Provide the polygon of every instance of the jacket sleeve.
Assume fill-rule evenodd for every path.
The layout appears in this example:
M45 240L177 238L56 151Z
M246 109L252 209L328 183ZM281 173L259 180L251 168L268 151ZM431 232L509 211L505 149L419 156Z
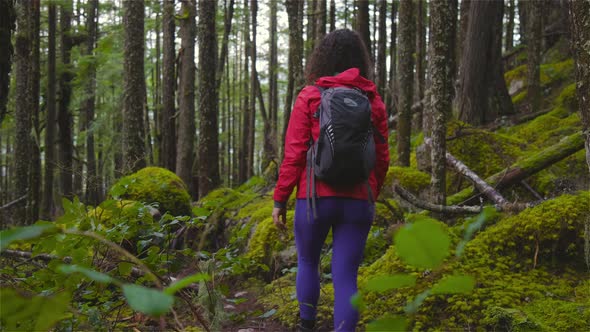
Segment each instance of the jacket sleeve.
M373 102L374 114L374 124L379 134L375 133L374 137L376 145L376 154L375 175L377 182L377 195L378 197L384 183L389 166L390 161L388 139L388 128L387 115L384 104L380 96L377 94Z
M311 135L311 113L309 109L309 98L307 97L310 87L306 87L300 93L297 98L291 114L285 138L284 154L284 158L279 171L279 177L275 188L274 195L275 206L284 206L305 169L306 165L306 157Z

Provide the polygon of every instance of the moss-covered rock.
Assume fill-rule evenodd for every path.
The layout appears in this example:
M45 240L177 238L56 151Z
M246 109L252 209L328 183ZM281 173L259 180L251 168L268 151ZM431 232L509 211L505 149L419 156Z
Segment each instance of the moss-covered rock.
M396 183L408 190L414 193L419 193L428 187L430 182L430 176L426 173L420 171L413 167L391 166L388 171L386 177L382 190L382 197L392 197L393 193L393 184Z
M110 195L115 198L137 201L157 205L158 210L163 214L167 212L175 216L191 215L191 207L190 196L184 183L177 175L167 169L156 167L148 167L120 179L110 190Z

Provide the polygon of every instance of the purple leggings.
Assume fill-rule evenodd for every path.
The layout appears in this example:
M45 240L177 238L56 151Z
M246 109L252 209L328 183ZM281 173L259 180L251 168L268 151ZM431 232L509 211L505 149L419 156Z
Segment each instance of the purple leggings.
M308 204L305 199L298 199L296 203L295 216L295 239L298 257L298 269L296 279L296 287L301 319L314 320L317 312L316 308L320 292L319 267L321 250L330 228L333 236L332 275L334 290L334 331L354 331L359 318L358 312L351 306L350 299L357 291L357 275L359 266L362 260L364 248L374 215L374 205L362 200L343 198L317 198L317 215L314 221L312 216L308 219L307 208Z

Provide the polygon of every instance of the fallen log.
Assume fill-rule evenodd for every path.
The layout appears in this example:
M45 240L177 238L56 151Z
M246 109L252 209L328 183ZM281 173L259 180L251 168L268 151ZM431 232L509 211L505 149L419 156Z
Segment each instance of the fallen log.
M509 167L485 179L485 183L487 183L497 191L515 184L519 183L523 180L556 163L568 157L584 148L584 140L581 133L577 133L564 138L559 142L534 155L518 161ZM455 203L463 201L468 198L473 197L477 194L475 190L480 188L468 188L450 197L448 201L451 203Z
M476 214L482 211L482 206L449 206L439 205L424 201L415 196L407 190L400 186L394 184L393 189L399 196L410 203L416 207L426 210L440 213L451 214Z

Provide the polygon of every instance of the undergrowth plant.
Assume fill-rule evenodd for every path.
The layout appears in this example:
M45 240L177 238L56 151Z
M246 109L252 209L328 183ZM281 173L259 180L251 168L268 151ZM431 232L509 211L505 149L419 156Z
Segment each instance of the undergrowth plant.
M404 315L382 317L369 323L366 327L367 331L398 331L407 330L411 316L416 313L426 298L431 295L448 294L468 294L474 289L476 281L472 276L457 274L443 274L442 269L443 265L451 253L451 238L440 222L425 217L421 217L414 221L403 226L396 234L394 239L397 255L408 265L422 270L424 274L430 274L439 278L437 282L431 287L418 294L413 300L408 302L404 308ZM384 293L390 290L416 286L417 278L415 274L399 274L390 275L379 275L368 280L364 288L352 297L351 301L354 307L361 311L366 308L362 294L364 292ZM479 215L469 222L463 237L456 247L454 260L460 259L465 245L484 224L494 212L493 207L486 207Z

